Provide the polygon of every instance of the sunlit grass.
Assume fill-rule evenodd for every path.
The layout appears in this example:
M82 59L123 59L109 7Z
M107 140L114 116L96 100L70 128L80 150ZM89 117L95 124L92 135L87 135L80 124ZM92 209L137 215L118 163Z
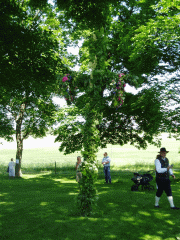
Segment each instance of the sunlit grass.
M140 187L136 193L131 191L133 172L137 172L143 173L150 170L154 170L154 161L159 149L153 146L149 146L146 150L138 150L132 146L128 145L122 146L113 146L109 145L106 149L99 150L97 157L99 164L99 171L96 185L99 197L97 206L90 217L81 217L78 213L76 207L76 198L78 194L78 185L75 178L75 165L77 153L66 156L59 152L58 148L52 147L44 149L25 149L23 154L22 169L23 175L21 179L13 179L9 180L6 170L10 158L15 156L15 150L2 150L1 155L0 180L1 184L0 195L0 239L3 240L25 239L30 240L52 240L56 239L67 240L79 239L84 240L101 239L105 240L114 239L126 240L140 239L144 240L151 239L164 240L175 239L180 233L180 225L179 212L170 210L166 195L164 193L160 201L161 209L154 209L154 203L155 191L142 191ZM177 178L171 182L175 204L180 207L180 185L179 141L165 137L162 146L169 150L168 157L171 163L175 163L174 172ZM107 151L112 160L111 167L112 185L105 185L102 165L100 164L104 151ZM155 174L152 172L154 178L151 183L156 189L155 178ZM55 160L57 169L55 175Z
M179 212L170 210L169 204L164 193L160 202L162 209L154 209L154 203L155 191L142 191L140 188L138 192L134 192L130 191L132 183L131 178L134 172L122 170L111 170L113 185L104 185L104 177L103 172L99 173L98 179L96 185L99 197L97 206L94 210L93 215L87 218L79 216L76 207L76 199L78 192L78 184L76 183L74 171L63 171L56 174L53 172L49 172L28 174L24 174L22 179L15 179L9 180L6 175L0 175L1 186L0 201L0 239L4 240L19 239L19 235L23 239L51 240L58 239L66 240L81 239L89 240L94 239L120 239L124 240L135 239L159 239L163 240L168 239L175 239L176 235L180 232L180 227ZM179 204L180 198L179 183L172 181L172 186L175 203ZM154 178L151 184L155 186ZM179 171L176 177L180 177Z

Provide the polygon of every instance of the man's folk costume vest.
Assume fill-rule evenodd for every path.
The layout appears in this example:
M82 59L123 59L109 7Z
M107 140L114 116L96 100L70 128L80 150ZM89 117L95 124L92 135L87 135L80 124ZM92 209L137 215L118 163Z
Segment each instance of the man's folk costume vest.
M169 165L169 161L166 157L164 161L161 156L157 156L159 157L157 158L160 162L161 164L161 168L167 168ZM169 179L169 171L167 171L163 173L158 173L156 170L156 178L161 179Z

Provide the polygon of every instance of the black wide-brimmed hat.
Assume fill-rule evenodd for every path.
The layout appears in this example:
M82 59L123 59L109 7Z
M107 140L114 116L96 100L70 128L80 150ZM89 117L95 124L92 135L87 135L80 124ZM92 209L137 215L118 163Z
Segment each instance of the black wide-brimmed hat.
M164 152L168 153L170 151L166 151L166 148L161 148L159 153Z

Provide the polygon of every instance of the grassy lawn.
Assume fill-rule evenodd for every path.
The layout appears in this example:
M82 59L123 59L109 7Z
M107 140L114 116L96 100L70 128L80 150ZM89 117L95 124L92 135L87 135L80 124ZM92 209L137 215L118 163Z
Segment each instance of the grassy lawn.
M108 145L106 149L100 149L97 154L97 158L100 164L104 151L107 151L112 160L111 169L112 185L105 185L102 167L100 167L96 186L99 194L98 205L91 217L82 217L77 214L76 205L76 197L78 193L78 185L75 180L75 172L74 168L78 152L70 155L65 156L59 152L57 146L42 146L38 148L38 143L36 148L25 148L23 154L22 168L23 178L9 180L6 171L8 163L11 157L15 158L16 149L0 149L0 181L1 185L0 192L0 240L52 240L56 239L65 240L83 239L87 240L96 239L101 240L108 239L133 240L137 239L144 240L163 240L178 239L177 236L180 236L180 221L179 217L180 211L171 210L165 194L161 197L160 205L163 207L159 209L154 208L155 191L142 191L141 188L136 192L131 191L133 172L136 171L142 172L154 169L154 161L159 148L150 145L146 150L138 150L131 145L115 146ZM168 138L166 133L162 140L162 147L166 147L169 150L168 157L174 165L176 180L172 180L172 187L175 204L180 207L180 174L179 151L180 143L172 138ZM57 166L57 174L54 173L54 164L56 160ZM155 188L155 179L151 183Z
M98 206L94 213L91 217L82 217L77 214L76 209L75 198L78 193L78 185L75 180L75 175L74 171L65 171L55 174L50 172L39 174L24 175L22 179L16 179L10 180L4 175L0 175L1 180L0 203L0 240L16 239L33 240L49 240L60 239L64 240L79 239L125 239L129 240L140 239L146 240L150 239L155 240L175 239L180 232L180 226L179 211L171 210L165 194L163 194L160 203L162 209L154 209L154 203L155 191L142 191L141 187L137 193L130 190L133 183L131 179L134 174L130 171L124 170L119 171L111 170L113 184L109 185L104 185L104 178L101 168L98 179L96 184L99 195ZM175 204L180 207L180 197L179 180L180 174L176 171L177 180L172 182L172 186ZM155 186L155 181L150 182Z

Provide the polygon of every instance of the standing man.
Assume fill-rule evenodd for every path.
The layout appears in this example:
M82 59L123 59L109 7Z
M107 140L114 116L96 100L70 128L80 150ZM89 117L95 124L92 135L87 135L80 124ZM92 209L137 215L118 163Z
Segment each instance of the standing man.
M173 209L178 210L179 208L174 205L172 194L169 177L170 174L174 179L175 177L172 170L172 164L170 167L169 162L170 161L166 158L166 154L170 151L166 151L166 148L161 148L159 153L161 154L159 156L158 154L156 161L155 159L156 176L157 190L155 198L155 207L158 208L159 208L159 200L164 190L166 194L169 202L170 204L170 208Z
M111 181L110 168L110 164L111 160L106 151L104 154L104 158L102 159L102 163L104 167L105 180L107 184L109 180L109 183L111 183Z

